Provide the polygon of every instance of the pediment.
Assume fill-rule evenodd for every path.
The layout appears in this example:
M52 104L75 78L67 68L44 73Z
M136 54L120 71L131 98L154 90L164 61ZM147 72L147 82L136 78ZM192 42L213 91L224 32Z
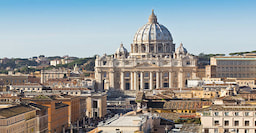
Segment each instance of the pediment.
M143 64L139 64L134 67L140 68L144 68L155 67L153 68L158 67L157 65L149 63L141 63Z

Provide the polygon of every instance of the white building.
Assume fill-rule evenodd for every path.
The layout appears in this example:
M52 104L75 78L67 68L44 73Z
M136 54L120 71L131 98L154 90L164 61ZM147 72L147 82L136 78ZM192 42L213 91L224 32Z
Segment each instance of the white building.
M255 133L256 131L256 106L254 105L211 105L213 106L203 109L201 118L201 122L203 129L203 133L251 133Z
M130 54L127 50L122 44L115 52L114 56L107 56L106 54L101 57L97 56L95 63L95 77L98 84L98 89L110 89L133 90L151 90L157 88L163 88L180 87L184 87L187 79L192 79L196 77L196 72L197 58L194 56L189 54L182 44L175 50L175 44L173 43L173 39L168 29L164 26L158 23L157 18L152 10L152 13L149 18L148 23L141 27L135 34L133 41L131 45L131 49Z
M15 90L21 92L21 91L26 92L42 92L43 88L43 85L36 83L29 83L25 84L15 85L10 85L10 90Z
M99 131L102 133L160 133L164 132L169 131L173 128L174 122L170 121L172 120L167 120L160 117L155 114L147 113L135 113L133 110L132 112L128 112L128 113L122 116L116 115L113 118L109 119L104 122L100 122L97 129Z

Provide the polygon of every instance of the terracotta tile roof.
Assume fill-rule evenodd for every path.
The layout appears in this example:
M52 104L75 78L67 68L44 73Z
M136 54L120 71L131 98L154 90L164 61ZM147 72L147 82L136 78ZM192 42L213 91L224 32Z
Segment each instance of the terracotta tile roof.
M85 87L81 88L52 88L52 90L91 90L88 88L83 88Z
M189 115L187 116L194 115L196 114L192 113L188 114L180 113L158 113L159 116L166 119L172 120L176 120L180 118L180 116L184 116Z
M50 101L53 100L49 97L44 95L39 95L34 97L30 100L46 100Z
M164 107L164 109L173 109L177 110L175 109L186 110L196 110L200 109L204 106L208 106L212 104L212 102L210 101L201 101L197 100L199 101L183 100L171 100L173 101L169 101L165 102Z
M62 78L57 78L55 79L48 79L47 83L48 82L61 82L59 81L64 82L70 82L71 80L70 79Z
M245 104L241 105L212 105L209 107L200 109L200 111L210 111L208 110L217 111L256 111L256 106L254 105L248 104Z

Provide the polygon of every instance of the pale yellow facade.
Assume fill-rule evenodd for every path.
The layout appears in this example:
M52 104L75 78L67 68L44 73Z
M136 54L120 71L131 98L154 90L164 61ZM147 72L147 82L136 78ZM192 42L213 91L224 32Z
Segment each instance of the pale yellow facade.
M219 56L217 57L211 57L210 61L210 65L206 67L206 76L211 77L222 77L241 78L255 78L256 76L256 56L233 56L227 57L223 56Z

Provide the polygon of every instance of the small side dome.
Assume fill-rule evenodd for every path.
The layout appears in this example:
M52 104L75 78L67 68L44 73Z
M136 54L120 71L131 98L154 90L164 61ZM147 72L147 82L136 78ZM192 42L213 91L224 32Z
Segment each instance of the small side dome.
M128 55L128 51L127 50L123 45L122 43L119 48L116 50L115 55L116 57L125 55L126 58Z
M187 51L185 47L184 49L182 42L179 47L176 49L175 53L178 54L185 54L183 55L187 54Z

